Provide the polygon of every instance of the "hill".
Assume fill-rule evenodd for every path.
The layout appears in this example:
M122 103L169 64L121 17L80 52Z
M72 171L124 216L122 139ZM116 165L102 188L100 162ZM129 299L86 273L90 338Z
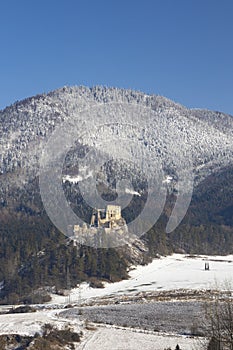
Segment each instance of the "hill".
M174 251L184 251L188 253L229 254L233 252L232 242L233 226L232 212L233 170L232 146L233 118L223 113L203 110L190 110L164 97L128 90L100 87L65 87L47 94L39 95L16 103L0 112L0 263L0 279L2 283L2 302L30 299L32 290L45 286L54 286L58 289L72 286L91 277L115 281L127 277L127 266L133 263L145 263L158 253L167 254ZM131 232L137 236L135 240L129 240L124 247L95 248L83 246L80 241L76 244L69 239L68 226L75 224L75 220L90 222L93 204L101 205L119 198L125 201L123 213ZM61 192L57 184L62 182L66 200L77 215L67 216L59 197Z

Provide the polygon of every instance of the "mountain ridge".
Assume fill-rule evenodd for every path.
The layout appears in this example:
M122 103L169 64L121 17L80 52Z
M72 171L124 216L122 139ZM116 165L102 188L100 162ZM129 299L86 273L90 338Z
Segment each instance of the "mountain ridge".
M39 144L49 136L56 126L61 124L71 113L78 112L90 101L90 108L97 102L108 103L115 100L127 103L134 102L147 106L154 110L159 114L162 108L162 114L167 113L167 118L170 124L174 122L172 115L176 114L177 119L182 112L183 121L187 116L189 121L195 124L197 120L200 120L201 128L205 126L205 122L198 117L198 113L188 109L181 105L177 104L170 100L157 95L146 96L142 93L129 90L113 89L109 89L97 87L90 89L82 87L76 87L74 88L64 88L56 90L46 95L38 95L16 103L0 112L0 118L4 127L0 128L0 133L3 141L7 135L7 148L4 144L4 141L1 142L1 158L7 150L13 146L17 148L18 154L31 142L31 149L34 141L38 147L38 139ZM221 113L221 117L228 123L228 129L233 129L233 119ZM9 167L17 167L17 162L24 164L24 160L14 155L14 158ZM223 130L210 126L208 121L208 127L211 127L213 131L222 132L226 136L224 132L226 128ZM18 136L22 136L20 142L16 142ZM84 95L83 100L76 100ZM167 126L161 123L161 127L165 128ZM184 121L182 128L187 127ZM0 160L0 165L2 165L2 159ZM29 134L27 129L31 129ZM182 122L181 118L178 122Z

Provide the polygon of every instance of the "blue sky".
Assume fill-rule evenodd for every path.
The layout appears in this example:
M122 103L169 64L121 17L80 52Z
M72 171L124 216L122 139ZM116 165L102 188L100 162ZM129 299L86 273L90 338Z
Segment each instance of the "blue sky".
M134 89L166 96L189 107L197 107L223 111L233 115L233 0L81 0L2 0L0 4L0 109L18 100L40 93L49 91L67 85L103 85Z

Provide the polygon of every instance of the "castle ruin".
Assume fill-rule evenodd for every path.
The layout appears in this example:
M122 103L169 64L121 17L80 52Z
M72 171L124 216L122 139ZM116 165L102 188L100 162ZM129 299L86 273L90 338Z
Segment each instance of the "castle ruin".
M85 223L81 227L78 225L74 225L73 232L74 236L82 234L95 234L100 230L104 230L106 234L115 231L119 232L117 233L122 233L127 231L127 227L125 219L121 216L121 207L116 205L107 205L106 209L94 209L91 217L90 226Z

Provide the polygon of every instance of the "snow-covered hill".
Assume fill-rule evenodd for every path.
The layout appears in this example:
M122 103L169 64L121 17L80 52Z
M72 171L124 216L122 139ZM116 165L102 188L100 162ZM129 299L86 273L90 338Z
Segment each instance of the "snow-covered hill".
M21 271L23 265L30 280L31 257L37 256L37 242L33 248L27 247L26 258L17 242L19 235L22 246L27 233L34 234L33 225L38 222L36 232L40 242L45 242L44 236L52 231L47 215L51 218L42 201L38 178L41 174L40 159L44 160L42 168L48 166L50 175L49 181L44 176L45 191L49 196L50 203L55 215L63 223L57 228L65 234L77 224L77 214L71 221L57 199L56 194L57 176L53 171L60 161L61 174L59 186L65 206L70 206L70 214L78 213L83 220L89 224L92 208L104 208L110 196L118 195L118 180L127 180L123 184L122 198L126 198L126 210L121 212L129 225L134 221L140 237L154 225L157 219L161 219L160 227L149 234L143 242L145 249L138 246L136 252L128 243L127 261L146 261L157 254L175 251L218 252L232 253L231 239L232 185L233 150L232 132L233 128L233 117L217 112L188 109L164 97L123 89L99 87L65 87L47 94L39 95L16 103L0 112L0 215L2 222L3 240L6 250L14 245L19 251L14 266L9 266L9 274ZM186 213L192 196L193 179L195 191L190 209L180 235L167 236L163 233L171 221L168 232L173 232ZM88 203L89 197L79 196L85 182L84 193L91 196L94 190L105 197L104 205L94 205ZM148 201L148 179L154 176L159 180L158 194ZM138 233L130 227L128 231L135 238ZM88 278L92 272L88 266L84 266ZM50 260L51 247L43 258ZM2 271L1 280L6 279L7 269ZM124 261L126 254L125 250L118 258ZM216 241L211 238L212 232L219 236ZM205 225L199 235L199 224ZM214 173L215 178L210 181L208 176ZM192 247L192 235L196 237L195 243ZM98 159L105 162L101 169ZM4 264L7 264L7 252L4 257ZM211 223L218 225L209 230ZM128 258L133 251L133 260ZM46 249L42 243L40 250ZM30 222L31 226L27 227L26 222ZM66 155L64 161L62 150ZM212 205L208 205L209 197ZM183 196L178 195L183 191Z
M179 223L186 211L191 198L193 188L209 175L233 164L233 142L232 138L233 118L222 113L188 109L161 96L144 94L136 91L101 87L65 87L45 95L39 95L14 104L0 112L0 202L5 207L9 201L13 207L17 201L15 194L18 190L25 191L29 200L34 197L35 187L33 182L43 166L48 167L50 178L44 177L41 184L53 183L60 170L64 172L62 180L68 192L72 192L68 188L70 183L74 189L77 183L83 187L84 199L92 207L103 207L106 203L100 200L97 204L89 197L93 194L96 178L104 189L114 186L116 180L130 180L124 185L123 194L135 194L140 197L145 189L140 183L147 179L156 181L157 188L164 188L157 196L161 198L160 203L165 202L166 190L178 191L185 202L177 204L175 216ZM40 187L42 193L57 193L57 189L44 187ZM173 230L177 225L169 221L168 232ZM182 213L178 214L180 206L184 209ZM25 210L39 210L31 207ZM12 205L11 197L15 198ZM130 199L125 199L126 205ZM63 232L65 228L59 227Z
M175 165L191 159L196 173L208 174L209 171L232 162L232 140L233 118L222 113L190 110L163 97L154 95L149 96L135 91L111 88L97 87L92 88L80 87L66 87L44 95L39 95L14 104L0 112L0 173L4 174L21 169L20 173L28 174L33 169L38 168L38 161L43 147L54 129L70 118L78 124L84 135L84 142L90 146L98 147L103 145L103 139L108 134L114 140L126 139L132 144L132 138L137 148L143 143L153 161L154 156L160 160L163 166L175 170ZM94 128L98 121L93 110L96 105L108 105L108 108L103 109L103 113L107 113L103 119L109 123L99 130ZM140 107L141 115L133 115L132 105ZM138 153L131 149L134 158ZM121 104L117 110L115 103ZM86 113L79 113L85 108Z

